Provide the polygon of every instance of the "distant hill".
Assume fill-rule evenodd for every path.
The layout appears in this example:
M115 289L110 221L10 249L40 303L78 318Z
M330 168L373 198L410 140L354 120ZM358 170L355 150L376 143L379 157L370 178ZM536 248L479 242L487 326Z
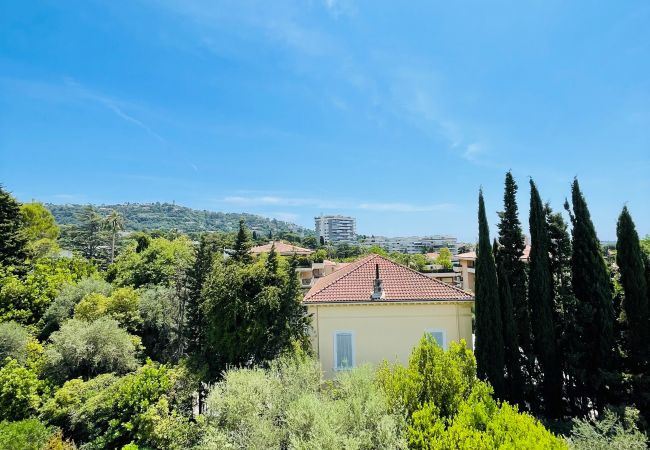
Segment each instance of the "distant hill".
M279 220L246 213L227 213L193 209L186 207L168 203L126 203L111 205L93 205L101 215L106 215L113 209L117 210L125 219L125 229L129 231L150 230L161 230L165 231L173 229L188 233L208 231L221 231L228 232L237 230L240 218L244 218L249 228L260 233L267 233L271 229L274 233L289 232L304 235L314 234L313 230L306 229L295 224ZM78 215L86 205L74 204L44 204L52 213L59 224L64 225L78 224Z

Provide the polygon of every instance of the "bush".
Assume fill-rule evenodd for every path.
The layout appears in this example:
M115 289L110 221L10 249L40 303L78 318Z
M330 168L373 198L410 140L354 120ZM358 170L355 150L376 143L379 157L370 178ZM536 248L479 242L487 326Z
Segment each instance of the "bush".
M83 448L119 448L130 443L146 448L188 448L201 436L197 432L197 427L182 413L189 399L189 395L183 384L183 379L187 377L187 373L149 362L135 372L122 377L106 374L87 381L77 379L66 382L42 408L42 414L50 423L62 425L67 433L74 437L76 441L85 443Z
M136 351L138 344L138 339L121 328L115 320L107 318L101 318L93 322L89 323L75 319L71 319L64 323L60 330L52 334L50 342L46 347L47 371L49 375L60 382L77 377L89 378L102 373L112 372L120 374L134 370L137 366Z
M41 402L41 398L45 385L37 376L33 371L19 365L16 360L9 359L5 365L0 371L0 420L20 420L28 417L32 414L36 412Z
M0 449L7 450L43 450L55 433L52 429L36 419L29 419L12 422L0 422Z
M13 321L0 323L0 365L2 365L7 357L17 360L21 365L26 363L28 351L28 343L30 342L31 338L30 334L26 328L19 324Z
M134 333L138 330L142 320L139 313L139 297L136 291L131 288L119 288L109 296L97 293L92 293L85 296L74 308L74 318L92 322L103 317L108 317L116 320L119 324L130 332Z
M76 284L68 284L64 286L59 294L47 309L43 318L44 324L42 333L42 337L46 338L53 332L59 329L61 324L66 320L72 317L76 305L85 297L90 294L100 294L104 296L109 296L112 292L112 286L105 281L94 277L88 277L81 280Z
M312 360L285 357L272 364L270 369L245 369L231 370L226 373L223 381L215 385L208 397L207 433L202 442L202 448L265 449L269 448L324 449L352 448L363 449L402 448L406 444L401 435L401 417L390 413L387 401L375 383L373 371L366 367L342 375L335 387L322 383L318 364Z
M637 428L638 412L631 408L627 408L622 419L610 410L605 410L602 419L593 421L581 419L574 419L571 434L568 439L569 447L576 450L603 450L644 449L648 448L648 437Z

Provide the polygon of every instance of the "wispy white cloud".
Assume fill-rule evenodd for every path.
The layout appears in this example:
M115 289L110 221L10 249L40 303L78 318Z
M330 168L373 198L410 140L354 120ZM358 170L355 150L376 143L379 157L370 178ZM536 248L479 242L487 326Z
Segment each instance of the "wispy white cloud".
M356 6L353 0L324 0L324 4L329 14L336 18L343 16L350 16L356 14L357 10Z
M254 196L238 196L225 196L220 202L234 205L250 207L259 206L307 207L329 210L329 209L379 211L386 212L416 212L439 211L447 211L455 209L455 205L449 203L431 204L419 204L403 202L373 202L346 200L330 200L315 198L293 197L287 197L270 195Z
M71 78L65 78L65 84L77 92L78 95L86 99L102 104L116 115L127 122L136 126L142 129L150 135L162 143L166 143L165 139L140 120L125 111L124 103L118 100L102 94L97 91L86 88Z

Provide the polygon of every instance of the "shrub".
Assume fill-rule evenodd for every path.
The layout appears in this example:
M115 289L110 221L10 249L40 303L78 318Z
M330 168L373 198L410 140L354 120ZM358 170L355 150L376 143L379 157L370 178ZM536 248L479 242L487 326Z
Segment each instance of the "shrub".
M72 317L76 305L85 297L90 294L96 293L105 296L110 296L113 287L105 281L95 277L88 277L81 280L76 284L68 284L63 287L61 291L47 309L43 318L44 324L41 336L46 338L53 332L59 329L61 324L66 320Z
M16 360L9 359L5 365L0 371L0 420L20 420L26 418L35 413L41 402L41 396L44 388L44 384L33 371L19 365Z
M128 372L137 368L136 349L137 339L121 328L115 320L107 318L101 318L93 322L89 323L75 319L65 322L59 331L53 333L47 346L45 352L47 360L47 371L53 378L61 382L70 378L81 377L87 379L101 373L114 372L119 374Z
M11 358L17 360L21 365L26 363L28 351L28 343L30 342L31 338L30 334L26 328L19 324L13 321L0 323L0 365L3 364L6 358Z
M0 449L7 450L41 450L47 446L54 433L52 429L36 419L28 419L12 422L0 422Z
M637 428L638 412L631 408L627 408L622 419L610 410L605 410L603 417L599 420L574 419L571 434L568 439L569 447L576 450L604 450L643 449L648 448L648 437Z

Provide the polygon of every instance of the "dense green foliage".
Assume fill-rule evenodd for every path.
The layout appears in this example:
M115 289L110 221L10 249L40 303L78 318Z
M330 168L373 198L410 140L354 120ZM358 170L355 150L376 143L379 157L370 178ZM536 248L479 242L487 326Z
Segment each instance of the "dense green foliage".
M480 379L490 382L494 388L497 395L502 396L504 391L504 347L500 306L496 267L491 244L482 191L479 191L479 208L478 212L479 236L476 265L475 304L476 326L475 334L476 338L475 348L477 363L477 372Z
M549 240L546 219L546 213L536 186L531 178L530 221L531 246L529 268L528 300L531 310L531 320L535 358L541 374L541 381L543 396L543 409L547 417L559 417L561 413L562 387L562 373L558 359L554 320L554 305L553 282L550 265Z
M476 378L476 362L471 351L466 348L464 342L452 343L447 353L437 345L434 339L427 335L422 340L411 356L407 367L385 364L379 371L378 378L393 410L403 414L407 421L407 436L409 448L420 449L531 448L566 448L564 442L545 429L533 416L519 413L517 409L504 402L500 403L492 398L492 389L490 385Z
M124 229L130 231L157 230L167 231L174 229L187 233L212 232L216 231L231 232L237 230L240 218L244 218L247 226L266 238L269 232L274 236L284 232L307 234L311 232L296 225L281 221L250 214L229 213L215 212L204 210L197 210L169 203L127 203L121 204L96 206L97 211L104 216L109 215L111 211L117 211L124 219ZM86 206L71 204L45 204L60 225L80 225L79 214Z
M614 372L615 366L614 314L613 297L608 270L606 266L586 202L576 179L572 186L572 205L571 220L573 225L572 234L573 253L571 258L572 284L578 306L575 318L575 325L578 331L578 341L576 358L580 369L576 374L577 390L580 396L577 400L585 410L591 402L601 410L611 398L611 391L616 376Z
M25 234L22 230L23 223L18 202L0 185L0 270L8 267L15 266L20 267L23 263L27 256L27 239Z
M609 303L620 319L612 324L613 355L612 366L589 365L604 382L604 391L585 390L585 313L590 311L574 290L576 246L593 256L601 250L575 238L575 223L583 221L582 240L590 236L586 205L574 205L574 243L570 240L566 223L533 195L530 221L533 247L529 260L530 280L525 300L517 297L504 256L516 254L521 235L514 199L516 185L507 176L505 206L499 240L492 251L482 193L480 197L480 231L476 314L477 360L464 343L451 343L445 352L428 334L414 351L407 366L385 364L377 370L364 366L339 373L335 380L323 380L309 342L310 317L306 314L296 268L338 255L350 258L365 251L357 246L327 246L290 232L249 230L246 220L227 232L188 236L176 230L122 234L119 214L102 209L80 208L76 225L68 225L57 239L57 225L39 203L20 205L7 194L3 199L5 242L21 243L0 270L0 448L99 449L277 448L282 449L566 448L565 442L547 430L531 413L544 420L556 416L548 399L548 349L540 342L555 343L562 377L556 386L563 395L557 422L546 422L568 434L574 448L643 447L649 393L647 363L640 354L633 366L631 342L638 337L628 317L632 299L643 300L628 280L650 277L650 264L645 253L632 262L631 255L638 255L632 218L620 222L618 264L608 259L616 294L610 292ZM274 251L262 256L251 255L250 246L278 238L318 250L310 257L283 258ZM520 323L514 308L526 301L535 351L524 353L517 333ZM434 262L421 255L388 254L391 258L420 271L447 265L447 255ZM605 402L616 402L617 417L605 409ZM624 407L633 403L641 413L623 414ZM582 268L581 276L595 278L594 269ZM599 416L597 422L568 419ZM56 251L58 245L75 253Z

